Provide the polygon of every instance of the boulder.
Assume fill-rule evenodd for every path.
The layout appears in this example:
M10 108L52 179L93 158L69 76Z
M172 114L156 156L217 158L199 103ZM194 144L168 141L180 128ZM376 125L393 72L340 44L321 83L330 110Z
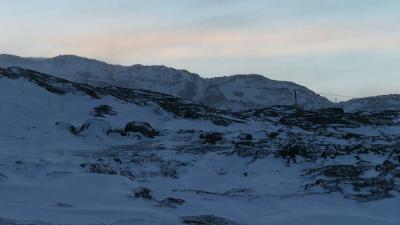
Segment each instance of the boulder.
M126 125L124 131L127 132L136 132L140 133L145 136L151 138L155 138L153 137L159 134L159 132L152 127L149 123L145 122L134 121L127 124Z

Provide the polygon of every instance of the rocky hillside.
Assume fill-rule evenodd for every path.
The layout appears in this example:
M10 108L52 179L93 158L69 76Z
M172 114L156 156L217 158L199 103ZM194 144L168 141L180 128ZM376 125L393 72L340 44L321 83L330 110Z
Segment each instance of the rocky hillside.
M400 111L364 112L346 112L339 108L312 110L302 110L289 106L278 106L234 112L216 109L169 95L152 91L117 87L96 87L21 68L0 69L0 225L104 224L121 225L133 224L156 225L160 224L231 225L280 225L301 224L320 225L322 219L326 225L343 224L377 224L390 225L399 224L400 184Z
M299 104L308 109L320 108L331 104L327 99L302 86L289 82L271 80L261 75L238 75L226 77L220 77L209 79L205 79L196 74L183 70L178 70L162 66L145 66L141 65L125 66L113 65L95 60L74 56L67 55L59 56L52 58L25 58L9 55L0 55L0 67L17 67L30 69L62 78L96 86L116 86L128 88L149 90L199 102L208 106L224 109L239 110L268 107L275 105L294 105L294 96L293 91L297 91Z

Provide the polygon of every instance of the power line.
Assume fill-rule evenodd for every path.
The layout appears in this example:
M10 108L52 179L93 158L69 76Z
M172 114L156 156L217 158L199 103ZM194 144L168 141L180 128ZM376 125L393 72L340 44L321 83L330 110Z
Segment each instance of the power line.
M359 97L349 96L336 94L328 93L319 93L317 94L324 95L325 95L337 97L341 97L353 99L353 98L357 98Z

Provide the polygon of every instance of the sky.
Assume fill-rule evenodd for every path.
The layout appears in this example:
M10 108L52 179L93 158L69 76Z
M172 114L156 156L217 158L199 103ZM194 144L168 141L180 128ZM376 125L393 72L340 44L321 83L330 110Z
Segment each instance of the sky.
M134 64L157 65L164 65L197 73L204 77L210 77L237 74L261 74L271 79L292 81L308 87L316 92L355 97L360 97L384 94L400 93L400 0L112 0L31 0L0 0L0 53L34 57L51 57L64 54L70 54L102 60L114 64L130 65Z

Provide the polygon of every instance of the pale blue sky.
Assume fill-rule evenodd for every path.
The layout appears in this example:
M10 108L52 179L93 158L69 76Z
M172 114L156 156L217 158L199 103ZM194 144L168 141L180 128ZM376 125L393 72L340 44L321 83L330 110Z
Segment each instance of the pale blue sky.
M273 79L294 81L319 92L334 93L358 97L400 92L400 1L396 0L112 0L0 0L0 52L25 56L47 57L62 54L74 54L104 60L108 62L126 65L135 64L162 64L178 68L184 68L206 77L245 73L259 73Z

